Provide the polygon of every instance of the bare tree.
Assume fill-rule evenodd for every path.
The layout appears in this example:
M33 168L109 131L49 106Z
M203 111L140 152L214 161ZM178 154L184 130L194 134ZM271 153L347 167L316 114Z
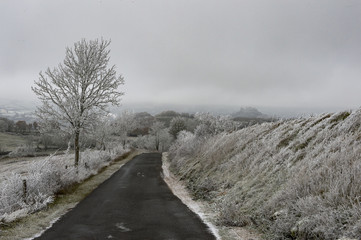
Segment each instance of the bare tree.
M96 145L101 149L106 151L107 147L111 140L111 136L114 131L114 123L113 125L114 120L108 116L104 116L96 122L98 124L94 125L94 129L90 134L93 139L95 139L96 143Z
M117 118L115 121L115 127L114 132L120 137L124 147L126 143L128 135L129 135L130 131L134 130L137 126L137 122L135 118L135 114L133 112L127 111L123 111Z
M74 137L75 159L75 166L78 166L79 156L79 138L81 131L90 126L95 120L100 115L107 111L109 104L114 105L119 105L120 98L124 93L118 91L118 87L125 82L122 76L117 76L115 69L115 65L108 67L110 50L106 50L111 41L102 40L87 41L84 39L75 43L73 48L66 48L66 55L63 64L59 64L57 68L52 69L48 68L44 73L40 72L39 80L35 82L35 87L31 88L42 102L42 106L37 108L37 116L41 119L43 123L52 123L56 122L60 128L70 130Z
M153 136L154 136L154 146L157 151L163 150L167 149L167 146L169 146L173 140L172 137L165 126L164 123L156 121L152 126L150 130L150 135Z

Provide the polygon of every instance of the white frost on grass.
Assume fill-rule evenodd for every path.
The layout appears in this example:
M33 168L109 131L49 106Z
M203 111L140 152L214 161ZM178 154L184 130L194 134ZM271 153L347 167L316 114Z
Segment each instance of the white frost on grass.
M177 180L169 170L169 163L167 157L167 153L163 153L162 157L162 161L163 177L165 181L175 196L176 196L192 211L198 215L201 219L208 227L211 232L216 238L217 240L221 240L221 238L218 232L218 229L209 221L210 215L210 214L205 213L200 203L195 202L191 197L185 188L184 185Z

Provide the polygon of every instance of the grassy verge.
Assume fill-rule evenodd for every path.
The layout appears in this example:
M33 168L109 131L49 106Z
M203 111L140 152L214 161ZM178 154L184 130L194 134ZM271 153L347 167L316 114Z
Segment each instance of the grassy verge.
M10 240L30 238L40 233L49 227L55 221L68 211L75 207L77 203L83 199L113 174L121 167L135 156L141 153L141 151L134 151L125 154L119 157L109 166L102 169L98 174L91 177L81 183L74 185L58 194L54 202L45 209L27 216L11 223L1 226L0 237L1 240Z
M217 225L217 214L214 210L209 202L200 200L200 199L195 200L193 195L186 186L186 182L181 180L171 172L169 168L170 164L168 157L168 153L163 153L162 159L163 163L162 165L164 177L165 181L174 194L186 205L202 219L211 230L218 240L237 240L241 239L254 240L259 240L263 239L260 234L255 231L255 230L248 227L229 227L225 226Z

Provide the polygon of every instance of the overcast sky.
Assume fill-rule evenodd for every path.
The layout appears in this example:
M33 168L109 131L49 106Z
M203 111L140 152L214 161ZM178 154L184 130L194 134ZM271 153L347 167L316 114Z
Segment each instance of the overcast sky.
M63 61L66 47L83 38L90 39L100 38L111 39L111 63L117 65L117 72L123 75L126 82L121 90L126 92L122 103L159 104L234 105L264 107L291 107L300 108L315 107L323 109L358 108L361 104L361 1L355 0L172 0L113 0L94 1L0 0L0 7L0 94L1 98L31 100L36 99L30 88L40 72Z

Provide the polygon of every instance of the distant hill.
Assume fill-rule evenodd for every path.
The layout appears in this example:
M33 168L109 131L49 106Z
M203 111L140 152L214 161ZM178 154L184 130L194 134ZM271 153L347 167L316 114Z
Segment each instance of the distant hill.
M231 115L232 118L268 118L270 117L265 114L261 113L258 109L251 107L241 107L240 110L232 114Z

